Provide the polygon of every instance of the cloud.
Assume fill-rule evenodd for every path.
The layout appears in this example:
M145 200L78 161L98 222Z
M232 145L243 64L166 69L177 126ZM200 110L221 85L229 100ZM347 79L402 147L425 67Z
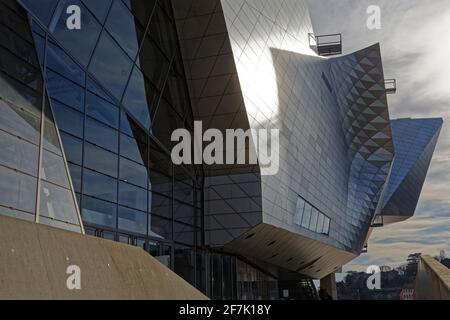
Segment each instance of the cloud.
M343 53L349 53L379 42L382 51L385 76L398 79L398 91L396 95L390 95L388 99L391 114L391 118L409 117L413 118L430 117L443 117L445 122L429 173L427 180L424 186L415 217L405 222L378 229L373 232L369 242L369 253L362 256L343 268L346 270L365 270L369 264L382 265L386 264L397 265L405 261L409 253L420 252L437 256L442 248L450 251L450 80L450 43L448 39L450 32L450 7L447 0L432 0L428 1L416 0L309 0L311 16L316 34L343 33ZM380 5L382 17L382 30L371 31L366 26L367 15L366 10L369 5Z

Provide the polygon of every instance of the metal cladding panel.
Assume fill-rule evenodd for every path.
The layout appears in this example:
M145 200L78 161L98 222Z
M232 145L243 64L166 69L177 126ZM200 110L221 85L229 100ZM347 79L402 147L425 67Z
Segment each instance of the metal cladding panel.
M361 252L374 217L381 210L394 155L394 151L380 49L377 44L349 55L331 59L317 56L310 48L308 38L313 31L306 1L292 0L251 1L247 0L207 0L199 2L174 0L174 7L195 118L202 121L205 128L276 129L280 129L280 147L279 170L276 175L262 175L258 167L206 166L205 215L207 242L211 245L226 245L230 250L269 263L314 276L333 271L336 266L326 259L318 259L315 246L331 249L343 264ZM299 199L330 221L328 233L311 231L299 218ZM251 238L277 243L277 251L261 246L246 250L246 243ZM300 263L291 256L303 257Z
M394 217L405 220L413 216L419 199L420 195L430 164L439 136L443 121L442 119L401 119L391 121L394 142L396 153L390 178L386 196L381 214L387 221Z
M342 126L348 149L348 158L350 165L347 204L348 221L352 226L352 237L350 247L358 251L362 249L368 229L379 207L382 194L391 168L394 152L386 94L380 48L377 44L352 54L331 60L331 68L333 83L336 88L336 97L340 111Z

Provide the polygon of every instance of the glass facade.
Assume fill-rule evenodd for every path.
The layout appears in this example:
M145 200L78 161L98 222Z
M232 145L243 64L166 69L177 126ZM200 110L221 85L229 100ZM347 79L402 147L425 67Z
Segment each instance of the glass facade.
M303 47L312 28L306 0L249 1L118 0L3 0L0 5L0 148L0 214L45 224L140 247L213 299L278 299L288 288L294 296L314 295L310 278L319 278L335 271L353 257L378 207L387 179L391 175L384 209L393 208L406 189L404 181L413 181L415 196L411 201L415 206L436 143L441 122L398 122L393 124L397 156L391 171L394 148L385 91L379 46L373 46L344 57L328 60L311 56ZM171 132L182 127L193 133L194 119L202 121L205 129L280 129L279 173L264 176L259 165L174 165L171 160ZM81 11L81 30L71 30L66 24L68 5L77 5ZM251 146L246 146L245 154L253 152Z
M138 246L155 255L193 284L197 284L195 259L191 260L202 241L202 228L200 195L203 181L202 167L173 167L170 157L170 128L193 128L193 119L184 76L170 1L133 1L109 0L95 1L85 0L72 2L82 9L81 31L70 32L65 26L67 1L49 1L54 14L42 9L45 4L36 5L36 1L21 1L32 17L31 29L44 76L37 85L47 87L49 94L49 105L53 109L63 145L86 233ZM41 189L51 191L46 201L58 201L54 210L48 210L45 201L41 207L42 215L53 219L60 211L70 212L63 206L68 195L58 188L43 184ZM48 170L42 171L46 179L63 186L63 169L53 154L43 153L43 163L48 165ZM16 199L18 209L28 210L30 203L21 203ZM27 152L29 158L37 155ZM23 168L28 172L34 168ZM29 178L20 176L16 180ZM34 63L39 67L38 58Z
M0 214L7 215L62 228L77 232L83 232L80 214L72 184L69 178L69 170L56 128L50 99L48 97L40 63L40 56L37 55L27 15L15 1L3 1L0 5L0 93L0 146L2 150L0 158Z

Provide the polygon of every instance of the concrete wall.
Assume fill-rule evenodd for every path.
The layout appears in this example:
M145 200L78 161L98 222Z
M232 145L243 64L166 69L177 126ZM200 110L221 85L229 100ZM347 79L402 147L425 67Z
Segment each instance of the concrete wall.
M6 217L0 216L0 299L174 299L178 300L189 299L206 299L205 296L141 249L105 240L78 234L37 224ZM68 290L66 283L69 276L66 272L69 265L78 265L81 270L81 290Z
M450 270L448 268L429 256L422 256L420 260L416 281L415 296L415 300L450 300Z

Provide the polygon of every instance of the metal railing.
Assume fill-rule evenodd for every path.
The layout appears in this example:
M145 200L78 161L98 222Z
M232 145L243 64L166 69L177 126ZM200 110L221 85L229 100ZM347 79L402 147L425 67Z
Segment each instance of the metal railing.
M318 55L323 56L329 56L342 54L342 34L335 34L319 35L317 36L312 33L308 34L309 41L309 45Z
M397 91L397 84L396 79L385 79L384 81L386 92L386 94L395 94Z

